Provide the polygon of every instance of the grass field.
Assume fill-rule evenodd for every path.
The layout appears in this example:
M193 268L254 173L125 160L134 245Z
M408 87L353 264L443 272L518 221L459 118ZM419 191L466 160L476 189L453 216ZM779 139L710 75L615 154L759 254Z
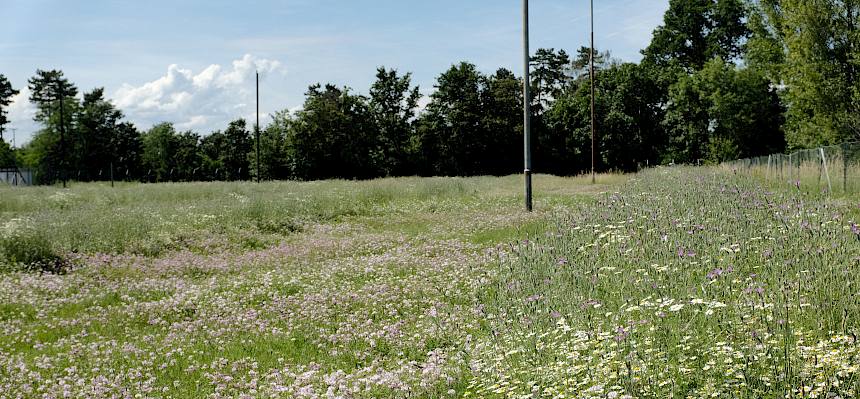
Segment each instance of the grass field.
M851 398L860 393L860 227L860 201L850 198L829 199L815 193L763 188L758 181L717 169L675 168L650 170L635 176L601 176L593 187L587 178L536 177L537 213L522 212L520 178L390 179L366 182L173 184L119 186L75 185L67 192L56 188L0 189L0 397L299 398L434 398L457 397L526 398L663 398L670 397L771 398Z

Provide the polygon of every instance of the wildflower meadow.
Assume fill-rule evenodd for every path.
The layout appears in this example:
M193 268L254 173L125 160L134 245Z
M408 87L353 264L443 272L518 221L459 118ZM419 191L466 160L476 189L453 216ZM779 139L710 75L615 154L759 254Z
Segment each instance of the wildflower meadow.
M536 213L523 212L519 177L405 178L365 181L151 184L75 184L68 190L52 187L0 190L0 398L852 398L860 393L860 323L860 200L768 183L721 168L657 168L633 175L601 175L593 186L589 178L535 177Z

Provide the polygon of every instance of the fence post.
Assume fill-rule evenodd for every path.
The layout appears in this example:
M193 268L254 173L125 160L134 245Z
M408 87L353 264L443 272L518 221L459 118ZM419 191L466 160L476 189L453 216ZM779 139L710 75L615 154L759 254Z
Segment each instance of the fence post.
M766 181L769 181L770 177L770 172L772 160L772 155L768 155L768 160L766 172Z
M847 185L848 165L848 144L843 144L841 147L843 163L843 187L844 195L848 193Z
M789 154L789 162L788 160L789 166L789 183L791 184L795 183L793 181L793 164L792 160L793 158L793 154Z
M824 170L824 172L827 178L828 188L828 194L832 194L832 186L827 164L826 159L824 148L822 147L823 148L819 148L820 156L821 156L821 160Z

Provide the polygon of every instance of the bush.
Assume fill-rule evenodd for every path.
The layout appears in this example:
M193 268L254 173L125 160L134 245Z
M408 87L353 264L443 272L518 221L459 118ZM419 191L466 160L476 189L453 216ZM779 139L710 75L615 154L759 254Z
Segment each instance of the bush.
M68 262L53 249L50 241L36 234L28 233L30 234L18 234L2 237L0 237L0 263L4 263L9 267L16 270L22 270L30 272L63 273L68 269Z

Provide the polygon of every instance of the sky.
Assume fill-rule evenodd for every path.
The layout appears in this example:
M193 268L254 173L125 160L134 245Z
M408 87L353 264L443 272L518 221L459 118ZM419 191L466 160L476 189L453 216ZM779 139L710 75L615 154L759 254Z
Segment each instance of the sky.
M8 111L17 146L27 142L39 127L32 119L35 108L28 102L27 80L39 69L59 69L83 92L102 86L110 100L139 128L146 129L159 122L173 122L180 130L193 130L203 134L224 129L230 120L255 118L254 72L261 72L261 123L265 125L271 114L279 110L300 108L309 84L332 83L366 93L380 65L413 74L413 81L425 96L432 93L436 77L458 61L470 61L487 74L504 67L522 75L521 24L522 0L261 0L257 1L187 0L0 0L0 70L20 92ZM619 60L637 63L668 6L668 0L595 0L595 48L609 51ZM534 0L530 2L531 48L562 48L571 53L589 42L588 1Z

